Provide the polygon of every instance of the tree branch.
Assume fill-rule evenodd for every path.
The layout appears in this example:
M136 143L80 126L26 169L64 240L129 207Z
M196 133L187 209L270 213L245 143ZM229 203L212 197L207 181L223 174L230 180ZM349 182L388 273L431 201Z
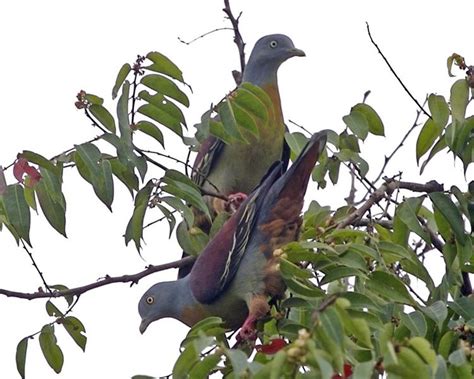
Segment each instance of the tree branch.
M3 289L0 289L0 295L30 300L44 298L57 298L67 296L78 296L93 289L114 283L126 283L130 282L132 285L138 283L139 280L153 273L166 270L172 268L179 268L194 261L197 258L193 256L189 256L179 260L160 265L150 265L144 270L135 274L112 277L108 275L94 283L62 291L54 291L50 293L44 292L25 293Z
M339 229L352 225L360 220L365 213L375 204L384 198L387 193L389 195L398 188L405 189L415 192L420 192L429 193L439 191L443 191L443 186L435 181L431 181L425 184L398 181L394 180L384 182L375 192L373 192L367 201L359 208L337 224L336 228Z
M392 67L391 65L378 46L373 39L371 34L370 29L368 22L366 22L367 30L371 43L372 43L382 57L392 73L401 85L405 91L416 104L419 108L427 117L432 118L431 116L423 107L411 93L400 78Z
M234 32L234 42L237 46L239 53L241 71L240 74L242 75L244 71L245 67L245 43L240 32L239 27L239 20L243 12L240 12L236 18L232 13L229 0L224 0L225 7L223 9L224 13L226 14L232 25ZM237 82L237 86L241 82L234 76Z

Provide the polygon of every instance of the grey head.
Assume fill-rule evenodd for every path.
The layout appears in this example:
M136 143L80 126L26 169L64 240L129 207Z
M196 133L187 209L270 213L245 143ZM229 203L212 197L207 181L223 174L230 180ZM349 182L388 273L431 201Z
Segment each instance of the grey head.
M178 281L161 282L152 286L144 293L139 302L138 309L141 319L141 323L139 329L142 334L152 322L162 318L171 317L180 320L182 310L183 306L182 302L186 300L186 296L182 296L184 285L183 280L176 280Z
M271 34L260 38L256 43L252 51L243 75L243 81L250 82L257 85L262 85L276 80L277 71L281 64L291 57L298 56L305 56L304 51L296 48L291 40L288 36L281 34Z

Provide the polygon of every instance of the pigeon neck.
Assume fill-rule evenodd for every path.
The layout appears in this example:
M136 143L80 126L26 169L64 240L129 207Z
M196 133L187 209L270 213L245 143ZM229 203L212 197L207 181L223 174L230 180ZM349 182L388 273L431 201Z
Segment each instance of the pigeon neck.
M277 86L277 72L279 65L277 65L273 62L269 62L264 64L260 64L257 62L253 62L250 60L247 65L246 69L244 71L243 82L249 82L255 85L262 87L266 85L272 85Z

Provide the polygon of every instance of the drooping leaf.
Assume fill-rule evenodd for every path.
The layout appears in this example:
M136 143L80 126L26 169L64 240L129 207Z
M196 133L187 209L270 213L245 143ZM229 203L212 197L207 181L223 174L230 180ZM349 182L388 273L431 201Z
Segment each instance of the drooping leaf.
M158 122L171 130L179 136L182 137L183 135L182 127L180 121L170 117L167 112L166 112L152 104L144 104L138 108L137 112L138 112ZM152 136L159 141L159 138L156 138L157 133L158 132L154 131Z
M420 158L428 151L435 141L440 135L443 129L439 124L432 119L428 119L425 123L418 137L416 145L416 158L418 163Z
M25 379L25 373L26 357L29 337L25 337L18 343L16 351L16 362L17 370L20 375L22 379Z
M109 131L112 133L116 133L116 128L115 121L113 117L107 109L101 105L97 104L92 104L88 109L92 114L99 122L103 126Z
M153 64L149 66L145 66L144 68L156 72L162 73L171 77L184 83L184 81L181 70L168 58L164 55L158 52L150 52L145 56L153 62Z
M458 241L463 245L466 241L467 236L464 231L464 224L461 213L449 196L441 192L434 192L429 194L431 200L435 206L441 213L450 225Z
M423 315L420 311L415 311L408 314L404 313L400 313L400 317L402 324L406 326L410 331L412 337L418 336L423 337L426 335L428 328L426 321Z
M464 121L466 108L468 103L469 87L466 79L459 79L452 85L450 99L452 118L460 122Z
M369 130L369 123L367 119L364 114L360 111L356 110L351 110L350 114L343 117L343 120L347 127L358 137L363 140L366 140Z
M394 302L411 305L416 304L416 303L410 295L407 289L400 279L392 274L386 272L380 271L375 271L369 276L369 280L367 282L367 288L373 292L385 298L387 298Z
M166 120L169 119L171 123L175 124L177 122L181 123L186 129L187 126L184 115L180 108L175 104L167 99L164 95L159 93L152 95L147 91L143 90L138 95L141 99L155 106L165 113L167 117L162 119Z
M131 218L127 226L125 234L125 240L126 246L132 240L133 240L138 251L140 251L141 247L141 242L143 234L143 224L146 211L148 207L148 203L154 184L151 179L137 194L135 200L135 207Z
M36 164L41 167L47 169L57 175L61 175L61 167L54 164L43 156L39 154L32 151L26 150L23 151L23 152L18 155L24 158L29 162Z
M163 95L176 100L185 106L189 108L189 100L185 93L179 89L177 85L171 80L161 75L157 74L148 74L150 75L143 76L140 83L146 86Z
M129 190L133 197L133 191L138 191L139 183L137 176L134 174L133 170L122 164L119 159L115 158L109 160L111 166L112 172Z
M423 228L418 219L417 215L424 198L418 197L416 198L410 198L406 199L403 203L398 206L396 212L402 221L406 224L409 229L418 235L426 241L431 242L429 235Z
M450 112L449 107L444 97L440 95L430 94L428 98L428 104L433 121L437 124L438 129L443 129L446 125L448 121Z
M18 234L18 236L24 240L31 246L29 235L30 225L30 210L24 196L24 191L22 186L18 184L8 185L4 194L3 195L3 202L8 221Z
M447 147L445 136L443 134L433 147L430 152L427 159L424 161L420 169L420 174L422 174L426 166L431 160L434 156L445 148Z
M54 327L51 325L45 325L42 329L39 337L39 341L41 349L46 360L49 365L56 373L60 373L62 369L64 358L62 351L58 345L56 337L54 331Z
M370 106L364 103L359 103L352 107L351 112L356 111L362 113L365 117L368 123L369 132L375 135L384 136L384 127L383 123L381 119L374 109Z
M293 160L300 154L303 148L306 144L308 140L308 138L303 134L299 132L290 133L286 132L288 133L285 133L285 139L290 148L292 153L291 155Z
M127 149L131 149L132 142L131 141L131 130L129 120L128 102L129 102L130 83L128 81L124 81L122 88L122 93L117 103L117 115L119 126L120 135L120 139L123 144Z
M85 335L85 330L84 326L80 320L73 316L68 316L63 318L61 322L65 329L77 345L84 351L86 346L87 338Z

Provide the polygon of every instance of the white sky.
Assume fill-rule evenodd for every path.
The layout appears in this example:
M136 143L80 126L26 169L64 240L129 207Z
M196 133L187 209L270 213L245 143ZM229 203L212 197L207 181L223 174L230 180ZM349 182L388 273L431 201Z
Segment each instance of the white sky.
M82 89L105 98L105 105L115 110L110 94L119 67L126 61L131 62L137 55L156 50L168 56L183 70L186 81L192 85L191 108L185 112L190 129L212 102L217 101L234 86L230 71L240 66L230 31L219 32L188 46L179 42L177 36L187 40L218 27L229 26L221 11L223 1L176 1L104 2L86 0L74 2L44 1L1 2L0 40L2 83L0 95L1 112L0 165L6 166L25 148L49 157L91 138L98 133L74 106L76 92ZM368 100L384 120L387 139L370 136L363 149L373 174L414 121L416 107L400 87L367 38L365 20L370 23L373 36L414 95L421 101L427 93L434 92L448 96L452 80L447 74L446 59L453 51L465 56L468 63L473 62L471 2L411 1L388 2L376 1L269 1L233 0L234 13L242 9L241 30L248 45L247 54L260 36L271 33L285 33L292 38L296 46L306 51L307 58L293 59L283 65L279 77L285 117L296 121L312 131L327 128L343 130L342 118L367 90L373 91ZM73 313L85 324L88 340L85 355L61 328L56 326L58 341L66 357L61 377L71 379L91 377L128 378L136 374L165 375L170 373L186 328L173 320L162 320L153 324L143 337L138 331L137 302L142 293L153 283L175 277L175 270L148 276L133 288L123 284L110 285L83 295ZM50 284L60 283L73 287L89 283L106 274L117 275L139 272L146 264L131 246L125 248L122 236L133 206L128 190L117 182L112 215L108 212L74 170L67 170L64 187L67 203L67 240L47 225L43 217L33 216L31 235L34 257ZM0 297L0 377L18 378L15 365L15 348L20 339L41 329L42 325L52 320L45 312L43 300L29 301ZM8 232L0 233L0 288L32 292L42 284L25 252L15 244ZM433 160L422 177L409 168L415 164L414 137L387 169L390 175L405 170L404 180L423 181L436 179L448 185L464 182L460 161L453 167L451 156L443 154ZM167 240L167 225L147 230L143 256L148 263L159 264L178 258L180 253L175 242ZM26 371L28 379L56 377L43 358L36 338L29 343ZM341 204L349 189L344 183L335 190L331 185L316 194L323 204ZM184 157L185 153L173 136L166 141L170 153ZM12 183L11 171L7 179Z

